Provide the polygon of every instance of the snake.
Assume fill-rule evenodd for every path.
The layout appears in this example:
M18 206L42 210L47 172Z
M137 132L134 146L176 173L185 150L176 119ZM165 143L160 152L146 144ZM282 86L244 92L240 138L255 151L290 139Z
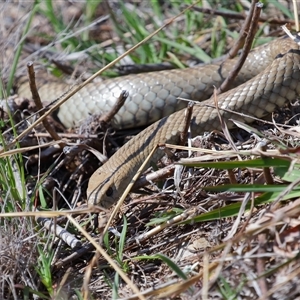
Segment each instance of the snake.
M214 99L210 98L213 93L215 87L219 87L229 74L232 68L236 63L238 58L226 60L223 62L198 66L191 68L169 70L131 75L88 84L60 107L57 116L64 126L71 127L93 114L107 113L113 106L123 90L127 91L129 95L123 106L112 120L112 126L117 129L121 129L152 124L130 140L113 155L100 168L95 171L89 180L87 191L88 204L108 208L116 203L142 164L157 145L168 143L177 144L186 125L186 102L177 99L184 98L201 102L193 107L190 125L192 136L200 135L207 131L221 129L220 116L225 120L229 129L235 125L230 119L250 123L254 119L250 117L262 118L276 109L295 99L300 93L300 51L298 46L291 38L283 37L256 48L249 53L243 66L232 84L232 89L218 96L217 102L218 110ZM50 94L53 100L68 90L68 85L61 83L49 83L43 85L39 90L42 100L48 100ZM157 149L150 161L158 161L164 154L163 150ZM19 96L27 96L26 92L27 88L21 86L18 91Z

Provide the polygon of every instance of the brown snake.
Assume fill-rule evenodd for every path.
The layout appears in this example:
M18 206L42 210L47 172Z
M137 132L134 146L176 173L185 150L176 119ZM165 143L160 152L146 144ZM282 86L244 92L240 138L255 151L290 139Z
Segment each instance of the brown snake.
M143 125L158 120L127 143L118 151L101 167L90 178L87 193L89 204L97 204L107 209L117 201L153 148L160 144L169 143L174 144L178 143L180 134L183 130L185 125L185 111L182 107L187 105L182 101L178 101L176 97L181 97L194 100L202 100L207 99L211 96L214 86L219 86L227 76L236 60L229 60L224 63L180 70L165 71L126 76L96 84L91 84L87 86L69 100L60 110L58 115L63 124L70 126L75 122L86 117L89 113L78 114L78 109L83 101L85 107L90 107L93 113L99 111L99 106L109 106L104 108L104 112L110 110L111 106L110 101L115 101L122 90L127 90L130 97L112 122L116 128L122 128ZM222 109L227 109L260 118L270 113L277 107L281 107L287 102L295 99L300 92L300 54L299 47L290 39L281 38L250 52L244 65L233 84L236 88L218 96L218 105L220 109L220 113L225 120L232 118L236 120L251 122L251 118L241 116ZM214 100L206 100L194 106L191 122L191 128L193 136L215 129L220 129L220 123L215 107ZM59 96L66 85L44 85L40 91L43 96L43 89L54 98ZM152 160L158 160L162 155L162 151L157 150ZM233 127L233 122L227 122L229 128ZM163 118L178 109L183 109ZM280 58L275 57L283 53Z

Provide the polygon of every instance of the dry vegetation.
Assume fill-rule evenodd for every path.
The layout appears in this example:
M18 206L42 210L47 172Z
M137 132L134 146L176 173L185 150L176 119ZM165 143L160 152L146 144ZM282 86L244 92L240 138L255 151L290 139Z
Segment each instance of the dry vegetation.
M158 183L152 183L130 196L110 225L108 234L102 235L111 211L100 214L97 224L91 210L86 207L86 189L88 179L100 163L94 154L104 150L109 157L137 131L115 132L110 128L99 128L96 118L76 129L66 130L52 117L47 118L63 143L50 143L54 140L41 122L33 129L27 129L37 118L24 119L35 114L36 108L32 102L19 97L9 99L12 116L8 117L3 108L1 125L0 188L1 219L0 236L0 299L277 299L300 299L299 226L299 135L296 127L293 131L286 127L263 122L254 123L255 135L237 129L231 131L232 141L228 141L222 132L213 132L193 140L194 146L203 150L192 154L199 159L191 164L199 166L194 170L179 171L179 182L172 174L173 158L165 158L158 167L166 170ZM33 2L0 3L1 21L1 69L3 99L7 93L10 77L14 77L14 87L25 78L27 61L34 60L36 76L40 85L49 80L75 82L86 78L152 32L166 21L180 12L184 5L166 1L128 1L122 9L121 1L109 1L109 5L92 1L71 2L53 1L53 12L47 1ZM244 21L244 15L251 5L251 1L205 1L206 8L219 11L226 6L227 12L215 15L198 12L192 9L175 21L154 39L122 61L122 65L129 63L141 64L167 62L173 66L190 65L201 62L208 58L198 49L203 48L210 58L217 58L232 48ZM291 18L291 3L266 1L255 44L263 43L283 34L279 25ZM296 125L298 107L293 104L273 114L277 122ZM55 227L61 226L69 231L73 247L68 245L46 228L46 220L41 217L53 218ZM16 71L12 71L19 46L22 51ZM98 251L104 250L108 257L95 252L92 242L98 243ZM105 76L114 76L121 71L116 68L106 72ZM27 131L26 135L14 143L14 138ZM32 19L28 32L24 31L32 14ZM78 213L71 218L69 212L76 209ZM68 146L68 151L62 151L62 146ZM75 226L76 221L85 232ZM135 295L138 289L144 295ZM229 164L239 160L239 165ZM235 152L232 142L240 153ZM218 191L211 187L222 187ZM272 16L273 22L266 22ZM284 156L288 162L280 160Z

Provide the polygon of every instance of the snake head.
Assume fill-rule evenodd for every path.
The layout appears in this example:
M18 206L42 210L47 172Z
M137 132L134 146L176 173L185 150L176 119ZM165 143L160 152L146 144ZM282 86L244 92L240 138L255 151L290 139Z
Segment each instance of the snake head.
M118 201L119 197L118 188L119 184L117 184L116 179L109 170L105 169L105 167L100 167L91 177L89 181L87 192L88 205L98 205L106 209L110 208L114 204Z

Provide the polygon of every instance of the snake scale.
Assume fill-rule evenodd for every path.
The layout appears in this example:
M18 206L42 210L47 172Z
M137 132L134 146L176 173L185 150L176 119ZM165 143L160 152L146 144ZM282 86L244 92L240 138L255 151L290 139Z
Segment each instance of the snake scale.
M91 114L109 111L119 96L121 91L126 89L130 94L124 105L112 121L112 125L116 128L126 128L154 123L148 127L128 142L118 151L101 167L90 177L87 193L89 205L96 204L106 208L111 207L117 201L153 148L160 144L169 143L174 144L178 143L180 134L183 130L185 125L185 110L186 102L176 100L180 97L200 101L207 99L212 95L214 86L220 86L237 60L233 59L222 63L177 70L172 70L126 76L88 85L66 102L59 110L58 117L65 126L69 127ZM218 96L218 104L222 116L226 121L231 118L245 122L251 122L250 118L236 115L223 109L234 111L260 118L272 112L276 107L280 107L300 94L300 53L298 45L290 39L280 38L250 52L242 69L232 85L236 87ZM191 128L193 136L215 129L221 129L213 98L194 106L191 121ZM52 83L44 85L39 91L42 98L46 95L54 99L61 95L68 87L63 84ZM162 151L156 150L153 160L159 159L162 155ZM234 123L227 121L228 128L232 127ZM19 95L26 95L20 87Z

